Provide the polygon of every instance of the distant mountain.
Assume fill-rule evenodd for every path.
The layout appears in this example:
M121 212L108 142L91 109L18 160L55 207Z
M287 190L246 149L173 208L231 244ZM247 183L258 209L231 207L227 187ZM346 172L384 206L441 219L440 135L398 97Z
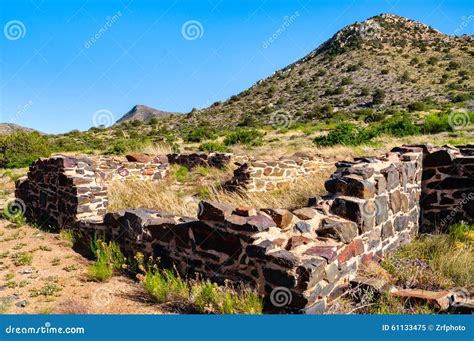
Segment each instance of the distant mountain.
M248 89L223 102L217 102L208 108L194 111L189 115L175 118L175 126L209 124L218 127L229 127L253 121L271 122L277 113L288 114L293 121L323 120L336 115L347 115L363 108L381 110L391 107L405 109L411 102L426 101L443 103L473 99L474 89L474 39L473 35L451 36L442 33L422 23L392 14L382 14L361 22L357 22L340 30L331 38L304 57L267 78L259 81Z
M175 112L167 112L159 110L143 105L136 105L115 123L120 123L124 122L137 120L147 122L154 118L158 119L162 118L167 117L174 114L180 114Z
M36 131L36 130L29 128L24 127L16 124L10 123L0 123L0 135L6 135L14 133L20 131L28 132L32 132Z

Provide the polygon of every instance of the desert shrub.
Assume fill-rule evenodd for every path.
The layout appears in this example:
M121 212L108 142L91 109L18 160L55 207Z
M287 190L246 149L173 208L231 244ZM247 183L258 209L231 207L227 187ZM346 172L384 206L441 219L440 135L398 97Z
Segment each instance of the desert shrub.
M449 123L449 115L446 113L432 113L434 114L427 115L424 120L421 130L424 134L430 134L442 132L449 132L454 130Z
M237 290L226 286L220 286L209 281L195 280L186 280L174 271L169 269L160 270L156 268L148 268L143 280L142 284L145 290L157 303L178 302L187 305L198 313L237 314L260 314L262 311L262 300L254 291L246 289L242 290Z
M35 132L30 133L24 132L18 132L8 135L0 136L0 168L17 168L26 167L32 164L37 159L41 157L49 156L51 152L50 146L46 138L40 134Z
M89 276L98 281L104 282L108 280L116 273L122 270L126 263L126 259L120 249L119 245L113 241L107 243L95 237L91 244L91 249L96 259L96 260L89 268Z
M344 123L339 125L326 136L319 136L314 139L314 143L319 146L333 146L338 144L343 145L351 145L353 146L362 144L368 142L376 136L376 131L371 129L365 128L360 128L355 125L351 123Z
M382 104L385 98L385 92L381 89L376 89L374 93L373 92L372 104L376 105L381 104Z
M457 94L457 95L453 97L452 102L457 103L467 101L471 99L471 96L467 94Z
M144 146L146 142L141 140L123 139L117 139L112 142L112 143L107 149L104 154L109 155L121 155L135 149L138 149Z
M217 142L207 142L200 145L199 148L200 151L213 152L225 152L227 149L227 147L221 143Z
M251 129L245 130L247 129L237 129L225 137L224 142L226 146L237 144L243 144L252 146L261 144L263 135L263 133L257 130Z
M184 140L187 142L200 142L204 140L214 139L217 137L214 131L207 127L199 127L189 132L185 135Z
M188 285L184 279L183 279L172 270L151 270L149 269L146 274L142 284L147 293L158 303L163 303L178 300L184 301L189 299L189 290Z
M405 113L406 114L397 115L386 119L382 122L380 124L377 128L378 132L382 134L386 134L397 137L401 137L414 135L419 134L420 128L414 124L412 119L409 115Z
M174 176L178 182L184 183L186 180L189 174L189 170L188 168L183 166L179 166L176 170L175 169Z
M417 111L422 111L426 109L426 107L424 103L422 102L414 102L407 105L408 109L410 112Z

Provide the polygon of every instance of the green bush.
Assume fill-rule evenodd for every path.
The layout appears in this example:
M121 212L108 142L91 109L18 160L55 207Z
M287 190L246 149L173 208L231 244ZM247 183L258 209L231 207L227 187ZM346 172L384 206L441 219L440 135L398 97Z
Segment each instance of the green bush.
M393 136L397 137L401 137L415 135L420 133L420 128L414 124L412 119L409 115L405 113L405 114L393 116L383 121L377 129L380 134L384 133Z
M32 164L37 158L49 156L51 152L50 146L46 138L40 134L35 132L31 133L23 132L17 132L9 135L0 136L0 168L17 168L26 167Z
M385 92L381 89L377 89L374 93L373 95L372 104L376 105L378 104L382 104L385 98Z
M449 123L449 115L446 113L435 113L426 116L424 120L423 126L421 127L421 131L425 134L430 134L442 132L450 132L454 130Z
M126 259L117 243L112 241L108 243L102 241L95 238L94 239L91 244L91 249L97 260L89 267L89 276L98 281L104 282L108 280L117 272L121 271L126 263Z
M355 125L351 123L344 123L339 125L327 135L314 138L314 143L319 146L333 146L338 144L343 145L349 145L353 146L368 142L376 136L376 131L372 129L366 128L360 128Z
M177 181L183 183L185 182L188 176L189 172L188 168L183 166L181 166L176 170L175 174L174 174Z
M209 128L205 127L199 127L187 133L184 139L187 142L200 142L204 140L214 139L217 137L214 131Z
M199 148L200 151L213 152L225 152L227 149L228 148L224 145L218 142L207 142L200 145Z
M145 145L145 141L138 140L124 139L116 139L112 144L105 152L106 155L122 155L126 153L135 149L137 149L144 146Z
M226 146L238 144L243 144L253 146L261 144L263 135L263 133L257 130L251 129L247 130L243 129L239 129L232 132L224 138L224 143Z
M426 109L426 107L424 103L422 102L415 102L408 104L408 109L410 112L417 111L422 111Z

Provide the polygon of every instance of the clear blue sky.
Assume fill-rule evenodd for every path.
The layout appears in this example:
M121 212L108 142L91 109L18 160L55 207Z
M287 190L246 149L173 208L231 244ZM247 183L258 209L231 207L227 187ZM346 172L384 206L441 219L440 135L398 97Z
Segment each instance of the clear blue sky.
M260 79L304 56L344 26L384 12L393 13L424 22L447 34L461 33L474 34L474 2L470 0L441 1L367 0L355 1L259 0L155 0L0 0L0 122L12 122L50 133L58 133L76 129L87 129L94 125L94 113L103 109L110 111L116 120L137 103L168 111L189 112L193 107L202 108L244 90ZM192 20L188 32L183 34L183 24ZM279 30L285 22L289 23L283 31ZM271 36L276 36L273 42L267 42Z

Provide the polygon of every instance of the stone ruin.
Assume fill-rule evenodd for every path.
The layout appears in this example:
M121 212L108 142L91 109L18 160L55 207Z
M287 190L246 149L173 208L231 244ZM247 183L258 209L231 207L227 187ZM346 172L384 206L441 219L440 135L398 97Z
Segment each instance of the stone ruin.
M310 177L329 169L333 167L333 165L321 157L297 153L291 157L282 157L278 160L274 161L250 160L242 164L235 170L233 178L226 183L225 187L231 190L250 192L262 192L271 191L277 189L286 189L300 178Z
M38 161L31 168L27 179L18 180L16 196L25 202L27 217L41 223L74 230L85 236L101 235L118 243L126 255L133 256L138 252L159 260L163 267L174 267L182 274L193 276L197 273L219 283L226 281L243 284L256 288L264 299L264 311L291 313L323 313L330 302L345 292L361 265L373 260L377 261L413 239L419 230L430 231L439 228L442 221L451 217L449 223L461 220L474 223L474 175L474 146L436 148L429 146L402 146L378 158L359 158L352 162L338 162L336 171L325 183L327 195L310 200L310 205L292 211L279 208L251 208L201 201L197 219L146 209L125 210L105 213L106 187L97 175L97 164L87 160L62 157Z

